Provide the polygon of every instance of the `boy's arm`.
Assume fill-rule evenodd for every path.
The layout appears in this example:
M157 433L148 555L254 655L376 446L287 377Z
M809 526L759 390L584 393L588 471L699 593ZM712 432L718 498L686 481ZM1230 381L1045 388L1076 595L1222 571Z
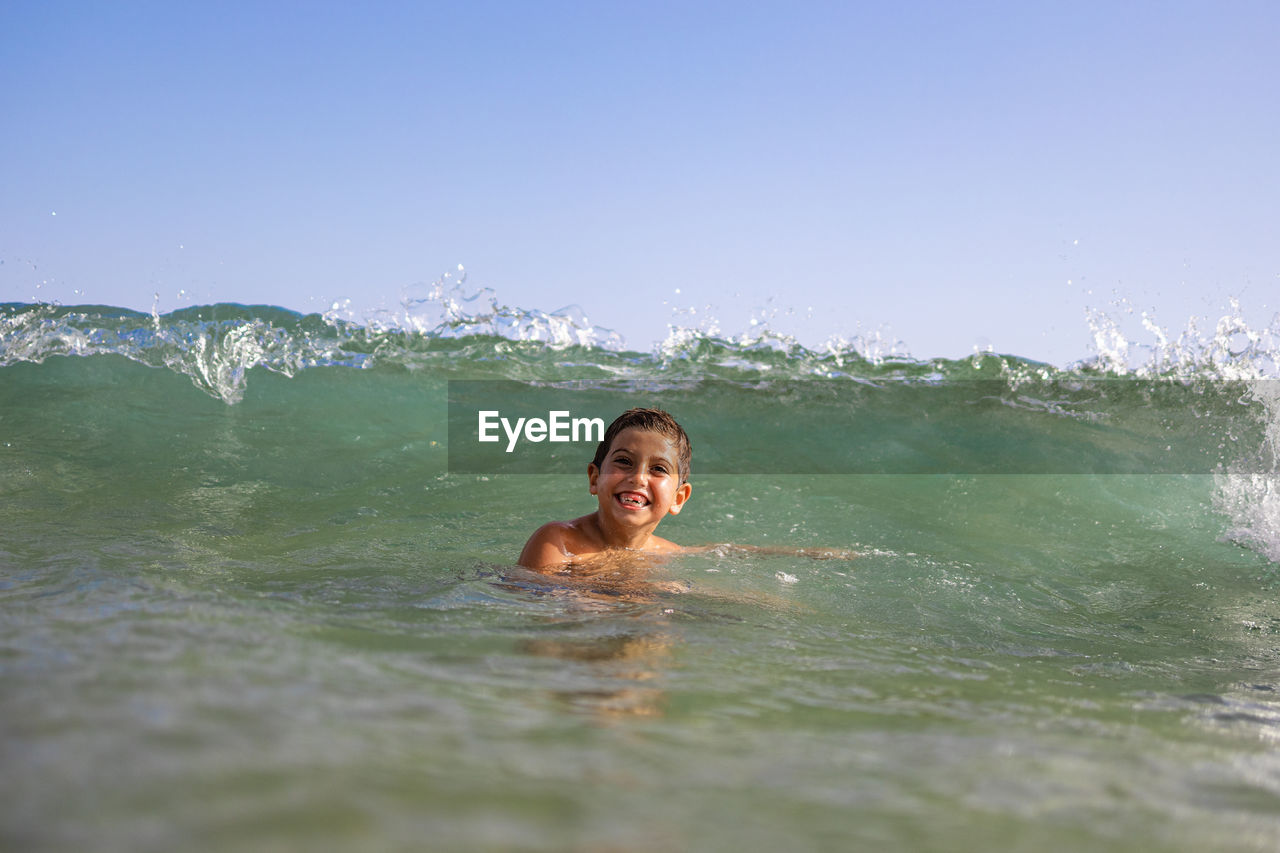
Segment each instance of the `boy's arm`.
M565 564L570 561L571 556L565 547L564 522L551 522L544 525L533 534L525 545L518 560L518 564L526 568L537 569Z
M856 551L840 548L772 546L760 546L729 543L720 543L708 545L687 547L685 551L691 553L714 553L721 556L733 554L756 554L776 556L794 556L820 560L832 559L843 560L853 559L859 556Z

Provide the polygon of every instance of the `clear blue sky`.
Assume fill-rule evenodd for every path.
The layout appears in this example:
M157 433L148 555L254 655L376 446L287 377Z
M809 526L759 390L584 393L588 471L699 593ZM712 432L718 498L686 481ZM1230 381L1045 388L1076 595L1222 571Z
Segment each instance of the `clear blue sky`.
M967 355L975 344L1061 363L1089 353L1085 306L1105 309L1117 294L1178 332L1191 314L1216 318L1235 295L1255 325L1270 323L1280 295L1280 10L1276 2L867 3L755 2L300 3L28 2L0 8L0 302L53 299L149 309L157 292L161 310L213 301L265 302L310 312L347 297L358 307L396 304L401 288L465 264L472 285L492 287L505 303L550 310L572 303L643 350L665 335L673 307L711 307L724 333L744 331L754 308L779 309L775 325L810 342L886 327L918 357Z

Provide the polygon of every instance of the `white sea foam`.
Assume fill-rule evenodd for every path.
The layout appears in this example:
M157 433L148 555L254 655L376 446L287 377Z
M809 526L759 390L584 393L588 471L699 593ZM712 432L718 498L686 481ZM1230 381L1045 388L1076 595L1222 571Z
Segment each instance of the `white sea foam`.
M1225 535L1228 539L1253 548L1275 562L1280 563L1280 448L1280 381L1257 381L1250 383L1250 398L1259 404L1261 415L1265 420L1263 444L1255 454L1234 461L1216 476L1215 507L1229 518L1230 525Z

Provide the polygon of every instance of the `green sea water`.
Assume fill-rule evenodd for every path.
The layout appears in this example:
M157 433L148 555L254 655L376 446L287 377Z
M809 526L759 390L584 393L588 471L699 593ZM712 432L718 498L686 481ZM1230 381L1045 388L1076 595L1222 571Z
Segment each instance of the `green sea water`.
M930 363L832 347L820 353L780 339L675 335L653 354L622 351L575 319L525 313L377 326L271 309L221 306L153 316L104 308L0 307L0 847L16 850L922 850L1273 850L1280 842L1280 615L1276 587L1280 526L1274 459L1276 411L1269 348L1185 351L1142 370L1105 361L1059 369L1000 355ZM666 404L688 428L694 445L693 498L659 530L674 542L853 549L852 560L720 550L677 557L583 590L514 567L522 543L541 522L588 513L587 445L530 444L522 452L546 469L518 474L501 452L465 442L464 390L480 388L499 400Z

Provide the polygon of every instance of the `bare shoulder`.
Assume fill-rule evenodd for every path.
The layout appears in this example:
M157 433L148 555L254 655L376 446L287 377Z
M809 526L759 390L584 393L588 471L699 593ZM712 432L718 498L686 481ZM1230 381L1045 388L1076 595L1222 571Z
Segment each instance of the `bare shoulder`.
M534 532L526 543L518 560L518 564L527 568L540 568L567 563L571 558L571 554L566 545L566 536L570 527L568 522L554 521L543 525Z
M517 563L527 568L542 568L570 563L575 557L601 550L598 545L593 545L589 531L584 528L584 517L570 521L554 521L546 523L536 530L525 545Z

